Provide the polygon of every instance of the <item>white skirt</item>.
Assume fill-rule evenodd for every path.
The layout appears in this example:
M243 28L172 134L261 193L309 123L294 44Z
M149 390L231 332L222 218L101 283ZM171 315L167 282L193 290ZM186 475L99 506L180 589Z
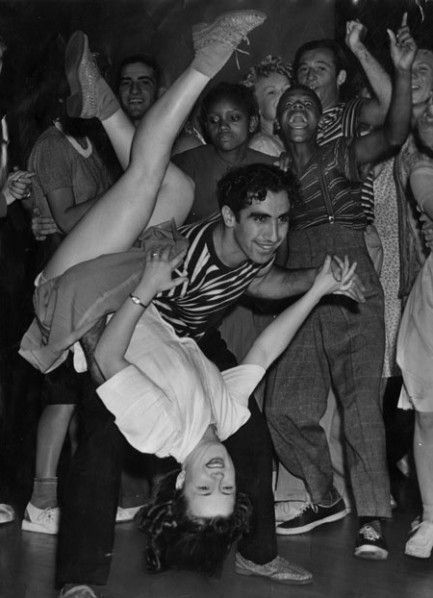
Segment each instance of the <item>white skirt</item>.
M410 294L402 317L397 344L397 362L402 371L403 379L403 386L400 396L398 406L403 409L415 409L422 412L433 412L433 254L430 254L418 275Z

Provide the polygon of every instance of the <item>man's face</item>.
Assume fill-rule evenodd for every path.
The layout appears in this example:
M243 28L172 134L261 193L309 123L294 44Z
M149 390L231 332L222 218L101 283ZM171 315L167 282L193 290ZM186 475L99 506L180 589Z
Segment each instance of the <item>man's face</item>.
M272 122L276 119L276 110L279 100L282 95L290 86L290 82L286 76L278 73L271 73L269 76L258 79L255 85L254 90L262 119Z
M334 105L338 102L339 86L344 80L343 75L344 71L336 72L334 56L332 50L325 48L312 49L303 53L300 59L296 75L298 82L314 90L320 99L324 109Z
M287 235L289 223L289 212L290 206L287 192L283 190L276 192L269 191L263 201L253 199L252 204L241 210L233 227L234 238L240 251L249 259L258 264L265 264L271 259Z
M122 108L132 120L140 120L156 99L156 93L157 91L155 74L153 68L141 62L136 62L125 65L122 69L119 86L119 97Z
M426 103L432 94L433 86L433 53L424 50L418 51L418 52L412 67L412 104L415 106Z
M321 115L320 108L317 103L317 98L315 98L306 90L296 88L296 87L287 91L281 99L279 109L279 122L283 139L288 142L299 143L306 142L315 139L318 125Z
M206 119L206 127L211 143L221 152L226 152L234 150L247 142L249 133L250 122L247 114L236 104L229 98L216 101L209 109Z

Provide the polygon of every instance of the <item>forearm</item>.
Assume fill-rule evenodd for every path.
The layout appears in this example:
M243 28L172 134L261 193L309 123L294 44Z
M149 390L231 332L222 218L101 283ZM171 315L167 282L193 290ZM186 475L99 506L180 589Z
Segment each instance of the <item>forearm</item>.
M394 82L390 107L384 125L384 133L390 147L394 147L402 145L410 132L411 108L411 74L410 70L395 69L395 73Z
M136 326L144 311L143 307L135 303L128 297L120 308L111 319L105 328L100 338L95 351L95 358L104 376L108 379L129 365L128 361L124 358ZM143 292L137 287L136 291L132 294L139 296L141 302L145 305L149 304L153 298L151 294Z
M374 95L374 98L364 104L361 113L361 121L372 126L376 126L383 123L390 105L392 90L392 85L391 80L387 72L362 43L351 49L359 61L370 85Z
M286 309L271 322L255 341L252 347L244 359L242 363L251 363L267 368L277 359L290 343L298 330L311 311L320 300L320 295L314 287L307 292L295 303Z
M318 271L314 268L291 270L275 265L263 278L257 279L249 286L247 294L251 296L263 299L281 299L298 296L303 294L310 289Z
M70 232L77 223L90 209L96 202L100 197L96 197L88 200L77 205L66 208L62 214L58 214L56 220L58 226L62 232L66 234Z

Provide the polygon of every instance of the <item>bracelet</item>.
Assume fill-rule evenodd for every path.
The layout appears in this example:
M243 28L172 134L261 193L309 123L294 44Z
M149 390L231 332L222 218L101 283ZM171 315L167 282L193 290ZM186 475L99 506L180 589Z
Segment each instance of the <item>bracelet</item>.
M133 303L140 306L145 309L147 309L151 303L145 304L140 300L140 298L132 294L129 294L129 297Z

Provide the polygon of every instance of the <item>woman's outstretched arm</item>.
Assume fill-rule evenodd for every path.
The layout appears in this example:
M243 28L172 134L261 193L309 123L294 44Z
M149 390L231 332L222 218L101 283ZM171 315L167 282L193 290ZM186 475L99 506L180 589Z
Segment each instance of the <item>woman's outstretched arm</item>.
M164 290L168 290L185 282L185 277L172 278L172 272L177 268L184 258L186 250L174 257L170 257L170 247L160 251L154 251L146 253L143 275L135 290L128 298L110 320L100 338L94 352L95 359L103 375L109 379L130 364L124 357L127 350L137 323L156 295Z
M281 354L287 347L306 318L324 295L332 293L345 293L352 283L357 263L350 265L346 256L342 267L340 280L336 280L332 272L331 264L332 260L330 256L327 256L323 265L310 289L297 301L274 319L259 336L241 363L259 365L267 369Z

